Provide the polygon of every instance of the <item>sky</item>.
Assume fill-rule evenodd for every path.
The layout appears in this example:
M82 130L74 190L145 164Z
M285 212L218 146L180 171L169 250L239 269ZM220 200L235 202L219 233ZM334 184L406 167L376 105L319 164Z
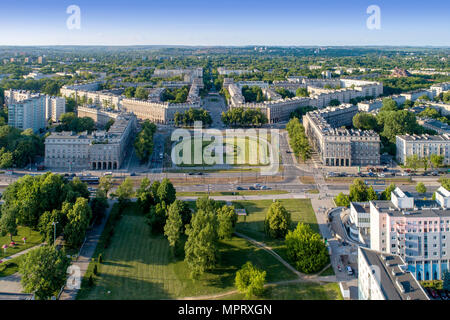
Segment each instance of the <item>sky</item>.
M108 0L0 0L0 45L181 45L206 46L279 45L284 46L361 45L430 46L450 46L450 0L389 0L385 1L375 0L366 1L344 0L227 0L223 1L207 0ZM67 12L67 7L76 5L80 10L79 20ZM367 8L375 4L380 10L379 20L374 18L373 12L367 13ZM372 17L372 22L380 21L379 28L368 28L366 21ZM78 20L80 28L73 28Z

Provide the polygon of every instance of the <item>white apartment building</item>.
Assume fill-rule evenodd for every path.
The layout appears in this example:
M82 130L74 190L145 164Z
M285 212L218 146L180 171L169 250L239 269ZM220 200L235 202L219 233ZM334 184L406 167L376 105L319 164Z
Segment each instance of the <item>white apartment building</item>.
M450 164L450 136L446 134L432 136L427 134L419 135L411 135L408 134L396 136L396 158L399 163L404 164L408 156L416 155L420 158L426 158L433 154L444 156L444 164Z
M441 199L437 201L415 199L414 197L398 188L391 193L391 201L370 201L370 248L384 254L396 254L403 258L407 266L407 270L414 274L417 280L441 280L443 272L449 270L450 254L450 208L446 205L450 204L450 194L441 190L437 196Z
M5 93L5 99L8 110L8 124L19 129L24 130L31 128L35 133L41 129L45 129L46 125L45 112L46 114L45 96L39 94L35 94L28 91L7 90Z
M62 114L66 113L66 103L65 98L59 97L54 97L46 96L45 102L46 104L46 118L47 120L51 119L55 122L59 120Z
M358 300L430 300L428 296L425 292L422 287L414 276L406 270L404 261L400 256L391 254L382 253L361 247L358 247Z
M367 202L350 202L350 221L358 228L360 233L367 235L370 233L370 204Z

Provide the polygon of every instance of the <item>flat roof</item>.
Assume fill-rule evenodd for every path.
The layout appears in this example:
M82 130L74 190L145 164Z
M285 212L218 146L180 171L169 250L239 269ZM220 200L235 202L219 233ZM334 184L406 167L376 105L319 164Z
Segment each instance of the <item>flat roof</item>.
M390 216L398 217L399 216L424 217L450 217L450 209L445 209L441 208L437 202L432 200L423 200L415 199L415 208L407 209L401 209L396 207L391 201L387 200L381 200L371 201L376 208L380 212L386 213Z
M387 300L430 300L429 298L413 275L400 267L405 265L405 263L400 256L391 254L382 253L361 247L359 248L367 263L371 266L376 266L380 269L379 276L380 286L383 294Z
M361 212L370 213L370 206L369 202L351 202L351 205L355 208L356 212Z

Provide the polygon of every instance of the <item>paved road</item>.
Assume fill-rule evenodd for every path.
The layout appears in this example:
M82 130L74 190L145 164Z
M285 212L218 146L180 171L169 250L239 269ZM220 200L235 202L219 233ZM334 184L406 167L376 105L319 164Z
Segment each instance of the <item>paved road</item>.
M109 200L109 207L101 224L92 228L87 234L87 239L81 250L78 259L71 265L78 266L80 269L81 281L85 274L95 251L96 247L104 228L110 212L115 201L113 200ZM60 296L58 300L75 300L79 289L71 289L66 286Z

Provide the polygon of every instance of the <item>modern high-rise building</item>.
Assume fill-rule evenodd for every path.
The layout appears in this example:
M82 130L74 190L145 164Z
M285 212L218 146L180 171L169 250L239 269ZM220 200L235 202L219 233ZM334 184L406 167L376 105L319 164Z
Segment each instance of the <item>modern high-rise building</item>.
M65 113L66 107L65 98L57 97L53 97L47 96L46 99L46 118L47 120L51 119L55 122L60 120L61 115Z
M383 253L400 255L407 265L407 270L414 274L417 280L441 280L443 272L449 270L450 256L450 192L441 186L436 193L436 201L418 199L398 188L391 193L391 201L370 201L370 249Z
M8 108L8 124L19 129L24 130L31 128L35 132L46 127L46 100L44 95L31 93L27 91L7 90L5 92L6 104Z

